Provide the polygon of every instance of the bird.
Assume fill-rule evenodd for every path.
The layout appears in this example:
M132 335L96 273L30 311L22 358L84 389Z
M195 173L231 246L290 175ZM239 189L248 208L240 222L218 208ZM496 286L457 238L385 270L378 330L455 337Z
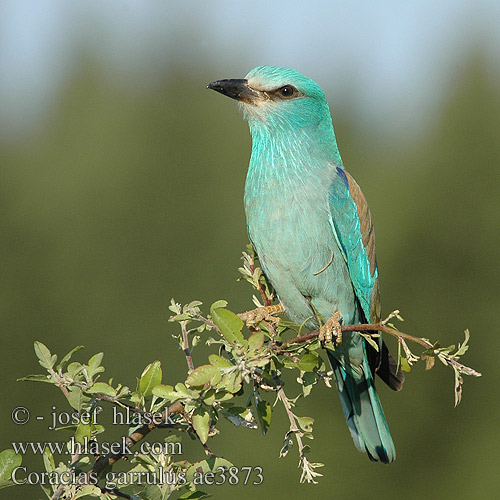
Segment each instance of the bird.
M373 224L365 196L356 182L344 167L338 147L328 103L321 87L310 78L293 69L273 66L258 66L243 78L214 80L206 87L237 101L251 132L252 150L245 184L244 203L249 237L255 249L264 273L273 286L284 310L292 321L314 328L322 327L322 337L326 337L324 327L336 336L336 345L327 352L349 430L356 447L372 460L387 464L395 460L396 451L374 382L375 373L394 391L402 388L404 376L381 339L377 350L357 332L344 332L341 340L339 324L376 323L380 321L380 293Z

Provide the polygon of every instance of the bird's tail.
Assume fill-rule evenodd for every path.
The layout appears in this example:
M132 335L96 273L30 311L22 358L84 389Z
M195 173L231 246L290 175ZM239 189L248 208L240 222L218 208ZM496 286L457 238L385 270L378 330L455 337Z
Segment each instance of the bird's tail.
M387 464L394 461L396 454L395 449L375 386L373 377L365 354L364 358L363 369L360 377L347 373L334 356L329 351L328 353L348 426L355 444L359 451L366 452L371 460Z

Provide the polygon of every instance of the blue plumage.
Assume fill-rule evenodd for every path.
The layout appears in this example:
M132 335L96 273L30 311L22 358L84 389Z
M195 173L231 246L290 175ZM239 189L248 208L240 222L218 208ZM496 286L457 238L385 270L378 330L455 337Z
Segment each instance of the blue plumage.
M252 70L243 80L223 80L211 83L208 87L238 100L252 133L252 152L245 187L245 206L249 236L256 250L265 273L274 286L285 309L292 320L313 327L318 327L314 309L326 320L339 310L345 324L379 320L380 305L373 225L367 203L359 187L343 167L326 99L320 87L310 79L292 69L262 66ZM378 353L355 332L344 336L341 345L328 353L349 428L358 450L366 451L371 459L389 463L395 459L395 450L374 384L373 375L376 371L394 389L400 389L403 379L382 342Z

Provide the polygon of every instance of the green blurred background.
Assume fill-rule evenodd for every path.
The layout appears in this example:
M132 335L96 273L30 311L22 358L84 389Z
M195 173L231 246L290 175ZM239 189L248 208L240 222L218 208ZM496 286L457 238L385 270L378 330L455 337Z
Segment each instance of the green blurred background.
M374 4L331 2L289 3L169 2L29 2L16 0L0 3L0 198L2 390L0 450L14 441L65 439L47 431L47 423L33 421L22 427L13 424L9 413L19 404L47 418L53 405L66 410L63 398L52 386L14 381L25 374L42 372L33 354L33 341L39 340L61 355L77 344L85 344L79 360L103 350L107 376L132 387L147 362L162 360L165 384L185 379L185 360L170 335L178 331L168 320L171 297L182 303L198 298L207 304L225 297L234 311L251 308L250 287L236 281L241 252L247 243L242 197L251 139L234 103L204 89L209 80L241 76L258 64L290 65L316 79L328 96L344 163L365 191L375 222L384 314L398 307L406 319L405 331L449 344L462 340L465 327L471 329L471 348L464 361L483 373L483 378L465 380L463 402L453 409L453 372L439 365L426 374L419 366L408 376L404 390L396 395L379 385L384 408L397 448L398 460L390 466L371 463L352 444L335 391L321 387L299 405L298 414L316 418L311 460L326 463L319 485L299 485L296 450L280 460L278 454L287 425L282 410L276 410L268 436L222 424L222 434L214 439L213 450L240 465L261 465L264 470L264 485L206 488L217 498L295 498L309 496L334 499L387 498L489 499L498 496L499 388L496 314L499 308L500 136L499 7L494 1L462 2L428 0L413 6L391 1ZM43 498L37 486L0 490L0 498ZM202 458L202 449L186 442L186 459ZM24 457L29 470L42 471L41 457ZM195 362L202 363L208 350L195 350Z

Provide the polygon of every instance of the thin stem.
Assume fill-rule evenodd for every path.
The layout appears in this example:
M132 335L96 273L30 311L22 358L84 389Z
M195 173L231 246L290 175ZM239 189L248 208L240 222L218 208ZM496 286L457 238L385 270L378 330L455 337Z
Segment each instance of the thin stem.
M376 331L383 332L395 337L400 341L402 339L416 343L427 349L435 349L434 345L429 340L411 335L400 331L381 323L374 324L365 324L341 325L341 332L368 331ZM319 334L319 330L314 330L305 334L285 341L279 346L278 351L284 350L291 345L305 342L317 338ZM460 363L449 354L441 352L439 356L445 359L451 365L457 368L460 372L477 377L482 375L475 370Z
M296 422L295 416L292 411L289 403L283 388L280 384L277 392L279 399L283 402L290 424L290 430L298 433L299 429ZM302 455L302 451L303 447L302 442L300 436L296 435L297 441L299 448L299 454Z
M277 390L278 397L282 402L286 411L290 424L290 431L294 433L294 436L297 442L299 454L301 458L303 455L303 449L304 447L302 442L300 430L296 422L296 418L291 409L289 401L284 391L283 387L282 382L279 377L275 377L274 379L278 389Z
M117 453L110 453L107 455L98 459L94 464L91 470L97 477L108 467L122 458L125 454L125 450ZM125 444L127 447L131 447L141 440L157 427L155 423L150 423L143 426L129 436L124 437ZM164 410L165 417L164 420L167 421L169 416L175 415L183 412L184 408L183 404L179 402L175 402L174 404ZM90 483L90 473L87 473L87 482Z
M51 498L51 500L59 500L59 499L64 491L66 484L62 483L58 487L54 492L54 493ZM72 454L71 465L72 469L74 469L74 465L79 459L79 454L74 454L73 456Z
M194 370L194 365L191 354L189 344L189 340L186 325L186 321L181 321L181 327L183 339L183 349L186 359L188 367L190 371Z
M272 295L268 296L265 288L259 280L257 283L257 288L261 296L264 301L264 305L269 307L272 303L273 299ZM251 273L253 277L256 270L253 258L252 259L248 264Z
M127 499L128 500L141 500L140 497L133 495L128 494L119 490L116 488L110 488L102 487L100 488L103 493L110 493L118 497Z

